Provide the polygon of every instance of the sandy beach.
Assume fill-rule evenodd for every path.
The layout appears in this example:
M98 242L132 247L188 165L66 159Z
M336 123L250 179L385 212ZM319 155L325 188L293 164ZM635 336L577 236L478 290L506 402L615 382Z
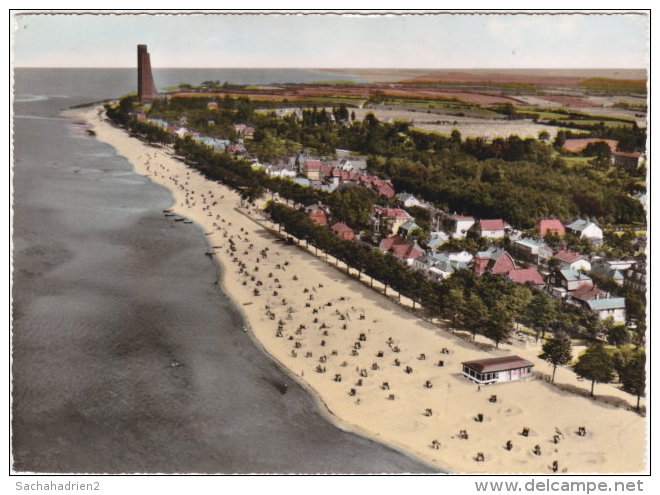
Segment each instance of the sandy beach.
M107 123L97 106L69 113L89 123L97 138L109 144L134 165L135 171L166 187L173 194L172 223L185 217L201 226L207 236L208 252L219 263L219 283L245 315L247 330L257 344L315 396L322 411L341 428L376 439L439 468L458 473L552 473L552 462L557 461L559 473L637 473L647 470L647 420L629 409L637 400L612 385L596 384L597 402L572 391L587 392L590 384L579 380L569 369L557 369L556 387L541 379L478 387L460 375L461 361L514 354L535 362L535 371L550 373L552 368L538 358L539 345L524 338L488 351L419 316L346 273L345 266L314 255L314 250L285 244L268 230L276 230L257 209L243 207L237 194L221 184L209 181L174 157L168 149L149 146ZM576 434L583 425L587 435ZM461 429L467 431L467 439L459 435ZM508 440L513 445L509 451L504 447ZM482 452L483 462L474 460ZM484 421L474 419L481 412Z

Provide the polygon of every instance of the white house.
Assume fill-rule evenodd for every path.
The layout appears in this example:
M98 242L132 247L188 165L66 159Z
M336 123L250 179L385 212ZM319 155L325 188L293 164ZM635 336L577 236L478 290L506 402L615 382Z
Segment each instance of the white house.
M547 262L547 259L551 257L553 253L552 249L546 245L544 241L527 238L519 239L512 242L510 248L516 256L537 264L543 264Z
M462 369L461 373L469 379L479 384L487 384L499 382L513 381L531 377L534 364L516 355L512 355L493 358L462 362Z
M501 219L482 219L477 221L470 227L469 231L480 237L489 238L494 239L504 237L507 230L511 228L511 227L508 223Z
M417 206L420 207L426 207L426 203L421 201L412 194L404 192L405 193L400 193L395 196L404 204L405 207Z
M465 238L470 228L474 225L475 221L474 217L455 214L446 216L446 230L448 234L455 238Z
M412 262L412 268L425 272L432 280L441 280L452 274L455 270L464 269L469 269L471 261L473 257L468 251L463 251L458 253L442 253L428 254L418 258Z
M594 221L578 218L570 224L566 225L566 230L582 238L586 239L595 244L600 244L603 239L603 231Z
M554 254L554 258L556 258L559 263L560 268L567 269L589 271L591 270L591 263L585 256L577 252L564 249L558 251Z
M626 323L625 298L620 297L618 298L609 298L598 298L587 301L586 303L591 311L601 320L611 317L615 323Z

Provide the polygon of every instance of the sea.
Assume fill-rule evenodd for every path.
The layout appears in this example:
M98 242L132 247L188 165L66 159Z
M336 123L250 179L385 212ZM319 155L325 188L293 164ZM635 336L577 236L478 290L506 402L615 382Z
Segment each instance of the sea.
M219 267L207 257L204 233L194 224L172 223L161 213L174 202L169 191L134 172L130 163L111 147L87 134L84 124L60 113L76 105L111 99L135 90L137 71L129 69L16 69L13 74L12 265L12 404L11 441L12 469L26 473L429 473L434 469L394 449L336 427L323 416L313 398L253 343L243 329L241 314L216 284ZM159 87L212 80L237 84L347 79L346 75L300 70L155 70L154 77Z

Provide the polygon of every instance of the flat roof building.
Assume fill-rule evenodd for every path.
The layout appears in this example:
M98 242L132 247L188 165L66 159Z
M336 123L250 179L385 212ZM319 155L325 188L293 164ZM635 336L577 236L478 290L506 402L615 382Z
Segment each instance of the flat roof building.
M469 361L462 363L462 374L474 382L481 384L488 384L498 382L519 380L532 376L532 369L534 364L529 361L514 355L507 356Z

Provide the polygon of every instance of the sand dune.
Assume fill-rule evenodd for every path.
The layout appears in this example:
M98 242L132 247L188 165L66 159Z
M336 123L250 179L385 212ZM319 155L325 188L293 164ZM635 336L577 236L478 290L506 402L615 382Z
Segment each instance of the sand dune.
M611 385L596 385L596 394L610 397L610 404L594 401L551 385L540 379L479 388L459 375L461 361L516 353L537 363L536 370L549 372L549 367L535 357L539 348L528 340L487 352L442 328L426 321L321 259L298 247L284 244L269 232L270 225L256 209L241 207L237 194L220 184L209 181L173 157L167 150L149 147L104 121L96 108L78 111L94 128L97 138L106 142L133 163L136 171L167 187L173 194L173 211L200 224L206 233L209 245L221 267L220 283L244 312L253 340L312 392L329 418L341 427L382 441L436 466L455 472L528 473L550 473L553 461L558 461L559 472L580 473L622 473L646 471L646 420L616 403L634 404L634 399ZM556 381L584 392L589 384L578 381L569 370L559 369ZM576 435L579 426L586 426L587 436ZM467 430L468 439L459 438L460 430ZM485 417L482 423L474 419L479 412ZM479 452L483 453L483 462L474 461ZM527 437L520 434L525 426L530 432ZM490 395L497 395L497 402L489 402ZM511 440L512 449L503 447Z

